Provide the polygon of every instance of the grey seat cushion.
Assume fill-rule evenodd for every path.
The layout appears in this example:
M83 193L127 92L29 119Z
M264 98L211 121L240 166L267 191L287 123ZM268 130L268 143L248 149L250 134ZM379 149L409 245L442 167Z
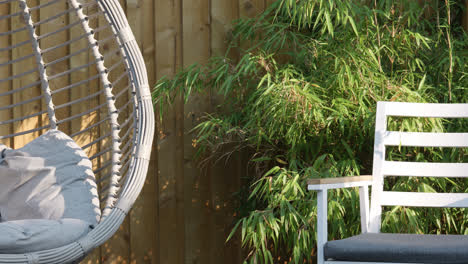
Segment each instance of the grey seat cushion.
M0 145L0 254L7 253L23 253L60 247L73 242L90 232L93 227L97 225L100 217L99 201L96 184L91 162L84 151L69 136L58 130L50 130L19 149L10 149Z
M90 224L80 219L63 218L65 219L54 220L44 219L33 219L9 221L0 223L0 254L19 254L54 248L60 247L76 241L90 231Z
M331 260L372 262L411 263L468 263L468 236L458 235L427 235L405 234L368 233L341 240L331 241L327 242L324 249L324 255L326 259Z
M19 149L4 149L0 146L2 153L0 160L0 207L1 221L9 221L29 219L44 219L57 220L65 218L81 219L94 226L98 223L100 217L99 200L92 165L85 152L78 146L74 140L64 133L58 130L50 130Z

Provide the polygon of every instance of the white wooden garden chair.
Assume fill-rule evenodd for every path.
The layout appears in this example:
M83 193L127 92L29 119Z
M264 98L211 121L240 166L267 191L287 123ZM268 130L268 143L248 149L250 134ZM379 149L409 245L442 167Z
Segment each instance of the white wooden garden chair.
M388 102L378 102L377 109L374 151L373 176L366 176L320 179L313 179L308 182L308 189L318 191L317 208L317 250L318 264L328 263L339 264L364 263L468 263L468 236L456 235L380 234L382 206L437 207L468 207L468 193L440 193L398 192L384 191L384 176L447 177L468 177L468 163L447 163L405 162L389 161L385 160L386 146L440 147L463 148L468 147L468 131L464 133L426 133L387 131L387 116L409 117L468 118L468 104L431 104ZM327 193L329 189L345 188L348 187L360 187L360 206L362 234L346 239L327 242ZM369 215L368 186L372 186L371 206Z

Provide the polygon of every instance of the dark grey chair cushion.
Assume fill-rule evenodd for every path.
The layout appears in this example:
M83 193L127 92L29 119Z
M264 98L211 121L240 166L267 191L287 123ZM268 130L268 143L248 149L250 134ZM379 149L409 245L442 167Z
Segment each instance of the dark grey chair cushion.
M454 263L468 263L468 236L458 235L427 235L405 234L368 233L341 240L331 241L327 242L324 249L324 255L326 260L355 261L371 262L412 263Z

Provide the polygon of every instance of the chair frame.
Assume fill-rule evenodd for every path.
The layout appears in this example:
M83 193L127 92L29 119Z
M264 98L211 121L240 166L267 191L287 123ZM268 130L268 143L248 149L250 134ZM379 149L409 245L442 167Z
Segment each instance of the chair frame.
M468 163L432 163L398 162L385 160L385 146L441 147L468 147L468 133L432 133L387 131L387 116L412 117L457 118L468 118L468 104L433 104L390 102L377 102L373 166L373 176L363 176L317 179L308 180L308 190L317 191L317 256L318 264L344 264L367 263L371 264L376 262L330 261L324 259L324 247L327 242L327 193L329 189L360 187L360 204L361 226L362 233L380 233L382 206L393 206L438 207L468 207L468 194L462 193L427 193L393 192L383 190L384 177L388 175L394 176L463 177L468 177ZM369 198L368 189L372 185L372 201L369 213Z
M115 193L117 197L110 196L106 201L106 210L98 225L86 235L77 241L58 248L22 254L0 254L0 264L7 263L11 264L15 263L48 264L77 263L95 248L101 245L117 231L137 198L144 185L148 168L154 134L154 113L145 64L141 52L118 0L95 0L103 13L119 43L126 69L131 82L132 94L131 103L133 107L135 117L131 125L136 129L132 136L128 170L121 183L119 172L120 167L119 160L119 128L116 122L118 109L113 105L115 98L112 94L112 85L107 79L107 70L103 65L104 58L99 52L93 30L88 23L88 18L83 12L83 7L79 0L67 0L72 10L75 10L85 32L96 60L96 66L100 72L100 78L105 87L105 91L111 124L112 150L112 177L109 192ZM17 3L22 7L22 13L29 28L31 37L36 38L28 8L25 0L0 0L0 4ZM47 78L39 47L33 46L42 79L42 90L50 96ZM26 132L36 131L46 128L54 129L57 125L54 110L54 106L49 99L47 103L50 125ZM12 137L23 132L10 135L0 135L0 138Z

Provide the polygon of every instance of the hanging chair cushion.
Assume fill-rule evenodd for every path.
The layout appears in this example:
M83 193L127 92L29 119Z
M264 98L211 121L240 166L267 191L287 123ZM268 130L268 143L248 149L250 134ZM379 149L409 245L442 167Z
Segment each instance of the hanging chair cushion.
M84 221L77 219L71 219L70 218L57 220L39 219L18 220L0 223L0 253L11 254L19 254L55 248L74 242L89 232L90 228L89 224Z
M52 248L70 243L86 233L98 223L100 217L99 200L91 162L83 151L69 136L58 130L50 130L23 147L16 150L6 148L0 149L0 253L19 253ZM56 238L60 233L60 239Z

